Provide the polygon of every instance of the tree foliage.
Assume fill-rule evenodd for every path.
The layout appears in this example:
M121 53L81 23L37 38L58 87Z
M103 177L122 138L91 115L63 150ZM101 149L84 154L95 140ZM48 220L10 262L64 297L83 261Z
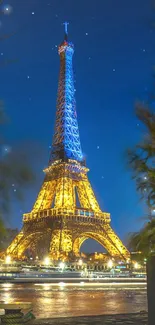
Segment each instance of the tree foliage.
M148 106L143 106L139 103L136 108L136 115L139 120L143 123L144 127L144 131L142 139L133 149L129 149L127 153L128 161L129 166L132 171L133 177L136 181L137 191L141 193L142 198L145 199L149 207L153 209L155 206L155 113L150 110Z
M143 257L147 257L153 253L155 252L155 219L152 219L146 224L144 226L140 231L132 234L129 241L129 247L131 251L141 252Z
M147 106L139 104L136 107L136 115L137 117L144 127L143 137L139 143L132 149L128 150L127 156L128 158L128 164L132 172L133 177L136 182L137 191L141 194L142 199L144 199L148 206L148 211L150 211L148 215L148 221L138 233L134 233L130 236L129 245L131 250L137 251L141 251L144 256L147 257L155 251L155 217L154 219L153 214L155 207L155 113Z
M3 102L1 100L0 105L0 237L4 232L5 226L4 228L5 223L6 215L7 217L11 206L12 201L22 199L26 188L34 183L35 177L34 169L31 164L30 157L24 145L11 147L7 145L5 139L3 136L3 129L7 119L6 115L5 115Z

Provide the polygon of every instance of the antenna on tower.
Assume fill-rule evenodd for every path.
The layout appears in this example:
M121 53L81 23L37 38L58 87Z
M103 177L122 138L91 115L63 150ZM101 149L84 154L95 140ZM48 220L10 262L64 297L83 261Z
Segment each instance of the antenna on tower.
M64 22L63 24L65 27L65 38L64 38L66 42L68 39L68 27L69 23L68 22Z

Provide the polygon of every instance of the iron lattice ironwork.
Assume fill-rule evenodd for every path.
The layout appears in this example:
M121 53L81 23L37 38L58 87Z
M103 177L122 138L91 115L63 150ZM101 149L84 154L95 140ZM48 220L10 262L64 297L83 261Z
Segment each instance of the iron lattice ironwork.
M68 42L67 31L67 25L65 25L65 38L58 49L60 57L60 71L58 91L55 130L54 134L50 159L48 167L44 170L45 174L45 178L35 203L31 212L23 215L23 228L5 252L18 259L23 257L27 249L31 249L36 255L44 254L48 254L54 259L58 259L61 257L68 259L72 256L78 256L82 243L88 238L92 238L104 246L111 256L126 259L130 256L129 252L112 229L110 225L110 214L101 211L87 176L88 169L86 168L82 153L77 119L75 97L72 63L72 58L74 51L74 47L72 43Z

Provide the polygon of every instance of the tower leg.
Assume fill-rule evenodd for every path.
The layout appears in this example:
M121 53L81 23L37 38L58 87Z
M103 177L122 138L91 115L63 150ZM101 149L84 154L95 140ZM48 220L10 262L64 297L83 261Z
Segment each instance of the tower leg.
M6 251L6 254L18 259L19 259L24 256L24 252L25 253L27 249L31 249L33 251L34 255L38 255L38 251L41 255L45 255L45 249L48 254L50 242L51 230L46 229L46 232L40 231L28 232L23 228L19 234L14 239L11 244Z
M7 249L6 251L6 255L9 255L13 257L18 259L20 258L22 253L19 249L19 246L21 242L22 242L24 238L24 233L22 229L19 233L14 239L10 245Z
M129 252L122 242L113 230L109 224L105 226L105 231L109 239L109 244L111 243L116 250L117 250L117 254L114 254L125 259L129 259L130 258L130 254Z
M65 229L61 229L59 230L54 230L52 233L50 247L50 255L53 259L57 260L61 257L64 256L65 260L66 258L67 260L68 254L72 252L72 234L70 230Z
M121 241L117 236L110 226L106 224L105 226L96 226L96 228L93 224L90 229L89 232L79 232L75 238L73 244L73 251L75 255L75 256L79 256L82 243L89 238L90 238L96 241L103 246L112 257L114 257L126 260L130 257L130 255L126 248Z

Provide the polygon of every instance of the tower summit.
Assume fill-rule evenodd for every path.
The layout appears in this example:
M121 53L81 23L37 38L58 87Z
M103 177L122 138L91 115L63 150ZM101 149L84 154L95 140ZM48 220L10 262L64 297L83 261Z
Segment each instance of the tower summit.
M80 256L80 248L82 244L86 239L91 238L95 240L103 246L109 253L113 257L121 259L127 259L130 255L126 248L110 226L110 214L102 211L99 205L87 176L88 169L85 166L82 153L76 111L75 93L73 75L72 59L74 51L74 47L72 43L68 41L68 24L65 22L65 36L63 41L58 48L58 52L60 57L60 68L57 99L56 118L55 127L49 164L45 171L45 177L34 206L30 212L23 215L23 226L20 232L16 237L8 248L6 253L16 258L22 258L29 248L33 255L41 258L48 254L52 259L57 260L61 258L68 260Z
M68 27L69 23L68 22L64 22L63 24L65 27L65 36L64 40L67 41L68 39Z

